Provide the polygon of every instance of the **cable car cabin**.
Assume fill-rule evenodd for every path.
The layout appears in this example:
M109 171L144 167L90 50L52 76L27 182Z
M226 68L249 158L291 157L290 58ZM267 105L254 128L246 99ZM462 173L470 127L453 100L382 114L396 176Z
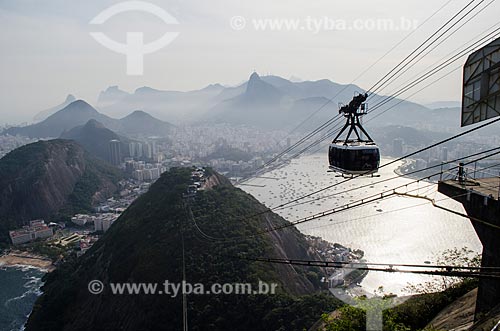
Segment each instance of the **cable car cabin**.
M329 159L330 169L343 174L354 175L372 175L378 171L380 159L380 154L379 149L361 124L360 117L367 114L367 106L365 102L368 97L368 93L360 94L354 96L351 102L347 105L342 106L338 111L346 118L346 122L344 126L333 140L329 149ZM347 136L342 139L341 137L347 130ZM356 138L350 138L353 133ZM362 138L363 134L365 138Z
M374 142L355 142L346 144L342 141L331 143L329 150L329 159L330 169L343 174L356 175L367 175L376 173L378 170L380 159L379 149Z

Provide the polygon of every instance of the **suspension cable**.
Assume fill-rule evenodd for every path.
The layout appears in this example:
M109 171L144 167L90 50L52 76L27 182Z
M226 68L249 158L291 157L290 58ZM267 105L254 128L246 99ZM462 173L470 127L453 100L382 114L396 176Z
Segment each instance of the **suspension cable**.
M374 93L389 80L406 66L410 63L419 55L429 47L443 36L451 27L446 30L433 41L423 49L419 53L419 50L428 42L433 38L450 23L470 6L476 1L472 0L458 12L452 16L449 20L430 36L414 50L400 62L390 71L380 79L371 87L368 89L367 93L372 94ZM470 10L456 22L451 26L452 27L459 22L473 10L485 0L481 0L472 10ZM404 64L408 59L410 59L408 63ZM418 52L416 56L413 55ZM413 56L413 58L409 58Z
M295 221L290 221L285 224L272 227L265 230L259 231L249 236L242 236L231 238L219 238L208 236L212 239L219 241L231 241L248 238L251 238L298 225L304 223L309 222L316 219L346 211L355 208L392 196L400 194L397 190L402 188L406 188L412 184L418 183L423 180L439 175L442 172L438 172L429 176L398 186L364 198L351 203L342 205L310 216L305 217ZM489 157L491 156L500 154L500 151L494 153L463 164L466 165ZM476 220L465 215L459 215L465 217L466 217L474 221ZM485 224L491 225L484 221L481 222ZM460 166L456 166L451 169L455 169Z
M333 262L317 260L297 260L289 259L267 258L256 258L237 256L233 256L229 258L258 262L281 264L307 266L314 266L318 267L368 271L376 271L394 273L404 273L428 275L446 276L453 277L478 278L483 278L500 279L500 272L496 272L500 268L494 268L495 272L488 269L456 266L435 266L431 267L423 265L413 265L412 268L433 268L437 270L418 270L398 269L393 267L400 265L361 263L349 263L343 264L339 262ZM379 265L379 267L369 267L369 265ZM382 266L386 266L386 268L382 268Z

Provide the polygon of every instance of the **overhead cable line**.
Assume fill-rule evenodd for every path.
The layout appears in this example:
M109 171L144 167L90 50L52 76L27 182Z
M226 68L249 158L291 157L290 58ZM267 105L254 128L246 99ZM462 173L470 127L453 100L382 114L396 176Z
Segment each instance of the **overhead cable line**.
M407 101L411 97L428 88L451 74L461 68L460 66L447 73L443 76L426 85L414 93L405 98L398 101L398 102L382 112L373 117L369 118L365 123L367 123L394 108L401 103ZM323 142L328 138L332 137L338 133L338 131L332 131L321 140L318 140L313 143L307 148L293 156L292 158L297 157L301 155L315 147L318 146L312 153L316 152L325 146L319 145Z
M452 36L459 30L468 23L476 17L493 3L496 0L492 0L464 22L447 36L429 50L424 54L422 56L418 61L412 63L401 72L390 82L384 87L381 89L384 89L400 77L405 73L412 68L421 60L428 55L435 49L438 47ZM444 57L451 55L459 49L457 49L456 49ZM477 37L481 36L483 34L479 34ZM486 33L488 29L482 33ZM498 23L493 26L499 25ZM470 42L475 39L468 41ZM464 47L467 43L463 45ZM442 60L441 58L438 62Z
M375 271L393 273L403 273L427 275L455 277L474 278L479 278L500 279L500 272L497 272L498 268L494 268L493 271L483 268L475 269L471 269L467 267L455 266L451 265L445 266L438 266L428 267L424 265L415 265L411 268L422 268L435 269L433 270L421 270L399 269L394 267L397 266L388 264L373 267L369 267L370 263L352 263L342 264L338 262L333 262L317 260L298 260L288 259L266 258L255 258L238 256L234 256L231 258L241 260L268 263L307 266L313 266L317 267L369 271Z
M280 230L289 227L308 222L318 218L320 218L348 210L354 207L363 205L374 202L388 196L399 194L396 190L406 187L410 185L435 176L438 176L442 172L438 172L420 179L415 180L409 183L403 184L391 189L386 190L378 194L372 195L348 204L343 205L339 207L334 208L294 221L284 225L278 226L262 231L262 233L273 232L271 231ZM500 151L499 151L463 164L465 165L470 164L489 157L491 156L500 154ZM457 166L450 169L457 169L461 166Z
M414 33L422 26L426 23L452 1L449 0L430 16L421 24L417 28L412 31L396 44L383 55L361 73L348 85L344 86L344 88L329 99L323 104L312 114L302 122L298 126L292 130L292 132L296 130L317 113L336 98L339 95L350 85L369 70L377 64ZM262 166L256 170L256 174L260 170L265 169L269 165L273 163L277 160L282 156L286 154L301 144L305 141L318 133L331 124L341 116L338 115L333 117L329 120L318 127L310 133L277 155L267 162ZM245 181L256 176L252 176L241 179L241 181ZM290 133L286 136L288 136L292 133Z
M440 71L459 59L464 55L460 53L469 51L471 47L484 40L481 40L470 46L457 55L448 60L452 62L441 64L399 90L397 94L389 96L383 97L383 100L378 102L369 112L370 113L381 106L392 100L397 96L407 91ZM311 133L273 158L257 170L258 171L265 169L270 164L274 162L284 155L303 143L331 124L332 124L334 119L338 120L339 116L336 116L319 127ZM481 4L484 0L477 4L457 21L447 29L413 58L401 68L396 71L396 73L388 79L392 78L395 74L399 73L421 54L440 39L443 36ZM412 66L414 65L439 45L450 37L471 20L495 1L496 0L492 0L466 21L443 40L428 52L420 59L413 63ZM324 136L303 149L291 157L292 159L302 154L334 134L333 131L331 133ZM454 16L456 17L475 0L473 0L457 14ZM448 24L445 24L437 31L432 36L436 34ZM401 63L391 70L391 71L395 70ZM399 77L408 70L406 70L397 77ZM449 75L451 72L441 78L441 79ZM247 180L253 176L243 179ZM396 105L401 104L400 100ZM419 49L417 48L412 54Z
M365 74L370 70L393 51L423 26L442 10L445 7L453 1L449 0L441 6L414 29L398 42L395 44L387 51L374 62L355 77L350 83L346 85L337 93L327 101L293 129L288 133L287 137L297 130L309 120L313 117L338 96L347 89L348 86L351 85Z
M400 175L395 176L377 181L339 192L329 195L301 202L296 204L274 209L272 210L280 210L297 206L312 202L329 198L342 194L348 193L360 189L365 188L386 182L403 177L414 175L414 174L426 171L449 164L457 162L472 157L487 153L496 150L500 150L500 147L496 147L480 152L476 153L463 157L448 161L421 169L413 171Z
M471 52L477 45L482 43L488 40L495 34L497 34L500 28L497 28L496 30L483 37L471 45L467 46L467 47L446 60L446 61L438 65L420 76L414 80L410 83L402 87L388 96L384 98L377 103L370 109L369 113L377 109L391 101L398 96L412 88L439 72L453 63L459 60L464 56Z
M432 69L428 70L432 65L423 71L423 74L417 78L411 78L414 80L407 81L405 86L394 92L389 96L382 97L374 107L373 105L367 113L370 114L382 106L393 100L398 96L409 90L442 70L458 60L465 55L461 53L472 51L474 49L480 44L489 40L489 39L497 37L495 34L500 31L500 27L495 30L490 32L479 40L468 46L457 54ZM420 89L406 98L400 100L389 108L378 114L374 117L369 118L367 122L369 122L387 112L416 94L440 81L462 67L461 65L442 76L438 79ZM322 142L338 133L337 129L325 135L291 157L293 159L303 154ZM491 27L485 31L485 32L492 28ZM493 26L494 27L500 23L498 23ZM464 43L463 47L468 43ZM317 150L323 147L320 146ZM453 53L453 52L447 55L447 56ZM491 1L488 5L492 3Z
M402 60L392 69L380 79L371 87L366 92L370 94L376 93L377 90L398 73L406 66L410 63L419 55L429 47L443 36L450 28L446 29L445 32L440 35L433 41L431 41L434 37L440 33L449 24L477 0L472 0L455 14L444 24L436 31L423 42L414 50ZM458 22L453 23L452 27L462 20L466 16L474 9L486 0L482 0L468 12L457 21ZM425 46L430 40L431 42L426 46ZM409 58L410 60L405 64L405 63ZM421 50L422 46L424 48Z
M466 135L490 125L499 122L500 118L498 118L488 122L455 135L423 148L413 152L401 157L395 159L385 164L380 166L379 169L383 168L400 161L435 147L448 142L455 139ZM355 175L342 181L338 182L297 198L281 204L264 211L251 216L250 217L258 216L266 213L271 212L276 209L283 207L319 193L345 183L353 179L364 175L362 174L358 175Z
M290 221L287 223L282 225L274 226L265 230L259 231L252 235L242 236L231 238L218 238L206 235L211 239L219 241L232 241L242 239L255 237L279 230L281 230L331 215L339 213L381 200L393 196L400 195L403 193L396 191L403 188L408 188L408 186L438 175L442 173L439 172L398 186L367 197L365 197L356 201L346 204L309 216L300 219L295 221ZM496 152L468 162L463 164L464 166L492 156L500 154L500 151ZM468 218L476 222L476 218L472 218L465 214L461 214L460 216ZM499 227L495 225L481 220L481 223L494 227ZM419 188L406 192L402 192L407 193L420 189ZM451 169L458 169L461 166L456 166Z

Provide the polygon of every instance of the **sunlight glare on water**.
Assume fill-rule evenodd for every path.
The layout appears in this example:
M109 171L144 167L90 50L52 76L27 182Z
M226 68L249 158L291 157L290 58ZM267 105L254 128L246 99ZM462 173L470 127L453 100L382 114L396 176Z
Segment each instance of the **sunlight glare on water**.
M482 252L482 246L469 220L432 206L427 200L398 196L355 208L350 210L298 225L299 230L308 235L319 236L328 241L364 251L366 260L373 263L403 263L422 264L426 261L435 261L437 256L446 249L467 247L477 252ZM289 165L262 175L273 179L256 178L247 183L254 185L264 185L266 187L240 186L240 188L251 194L269 208L300 197L345 179L329 172L326 157L318 154L304 157L294 160ZM401 162L380 169L380 177L364 177L351 180L306 199L310 201L314 197L338 194L327 198L276 211L280 215L291 222L307 216L356 201L360 199L415 181L413 179L400 177L380 184L370 184L396 176L395 171ZM386 292L400 293L408 283L418 284L429 280L429 276L375 272L370 272L361 283L363 289L371 293L381 285ZM409 185L408 190L418 189L413 194L425 195L435 199L438 204L465 213L461 204L437 192L437 185L426 182ZM371 185L346 193L340 192L368 184ZM383 159L381 165L391 160Z

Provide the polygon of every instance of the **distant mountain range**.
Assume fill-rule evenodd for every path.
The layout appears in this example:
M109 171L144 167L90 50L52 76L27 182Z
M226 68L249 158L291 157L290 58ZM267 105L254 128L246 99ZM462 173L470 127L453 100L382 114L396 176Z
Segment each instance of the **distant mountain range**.
M97 104L98 111L82 100L73 101L74 97L70 94L62 105L43 111L35 117L42 122L23 128L12 128L7 133L13 134L17 133L34 137L56 136L77 126L83 125L90 119L96 120L115 132L125 135L165 135L172 123L192 124L197 123L222 123L250 125L262 129L288 129L296 126L313 113L317 112L313 119L300 128L304 131L314 128L338 114L339 103L348 103L356 93L365 92L361 87L352 84L342 85L326 79L311 81L290 80L277 76L260 76L254 71L246 82L229 88L219 84L213 84L199 90L187 91L164 91L145 86L137 89L132 93L121 90L118 86L111 86L99 94ZM459 106L459 102L436 102L426 106L395 98L363 118L367 126L399 125L413 127L433 125ZM373 94L368 101L369 110L378 105L385 96ZM450 123L448 117L440 126L456 127L456 123Z
M192 121L208 110L218 101L217 96L226 89L222 86L216 83L200 90L186 92L174 91L162 91L147 87L138 88L132 95L121 90L116 86L111 87L100 93L97 104L100 110L111 116L120 117L124 116L134 110L141 109L155 116L170 122L185 122Z
M254 72L246 82L234 87L225 87L219 84L210 85L203 89L185 92L156 90L148 87L139 88L133 93L128 93L115 86L108 88L99 95L98 105L103 113L115 116L123 116L134 109L142 109L162 119L175 123L211 122L216 123L245 124L267 129L287 128L294 127L314 112L321 108L309 126L303 126L304 131L329 119L338 113L339 103L348 103L356 93L365 92L361 87L352 84L342 85L326 79L315 81L293 81L277 76L261 76ZM395 98L366 118L374 117L369 126L397 125L416 126L433 121L429 108L422 105ZM380 102L384 96L372 95L369 101L369 107ZM392 110L377 117L374 116L393 106Z
M0 160L0 243L8 243L8 235L7 231L20 227L30 220L42 218L48 221L80 212L91 212L92 203L104 200L116 192L118 180L122 177L121 172L107 164L94 158L79 145L72 141L60 140L38 142L21 147L11 152Z
M77 99L71 94L69 94L66 98L64 102L54 107L44 110L40 112L34 116L34 122L40 122L46 119L53 114L67 106L71 103Z
M124 135L137 136L166 136L171 132L173 125L155 118L145 112L137 111L121 119L115 119L100 113L94 108L86 102L82 100L76 100L50 116L42 122L23 127L13 127L6 130L2 133L13 135L20 135L35 138L59 137L63 133L76 127L84 125L90 120L96 120L111 130Z
M174 126L171 124L160 120L143 111L138 110L133 112L127 116L119 120L118 127L114 129L120 133L127 135L136 136L165 136L169 134L172 130Z

